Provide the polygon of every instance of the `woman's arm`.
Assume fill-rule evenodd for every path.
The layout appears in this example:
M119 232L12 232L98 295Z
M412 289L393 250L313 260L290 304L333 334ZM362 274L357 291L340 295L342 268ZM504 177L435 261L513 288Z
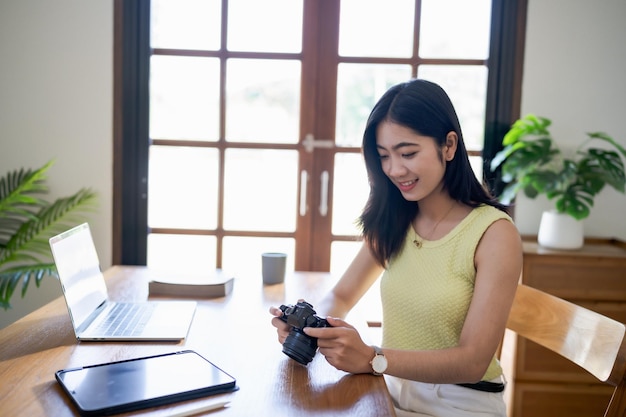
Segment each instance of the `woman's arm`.
M494 223L488 228L478 246L474 259L477 272L474 293L460 337L459 346L439 350L417 351L383 349L388 362L388 367L385 373L412 380L433 383L455 383L476 382L483 376L503 336L508 316L520 275L522 262L522 249L519 234L514 225L508 221L502 220ZM354 373L371 372L370 360L374 357L374 350L363 342L353 328L341 321L333 321L334 328L318 329L306 329L307 334L319 338L318 343L320 350L331 364L339 369Z

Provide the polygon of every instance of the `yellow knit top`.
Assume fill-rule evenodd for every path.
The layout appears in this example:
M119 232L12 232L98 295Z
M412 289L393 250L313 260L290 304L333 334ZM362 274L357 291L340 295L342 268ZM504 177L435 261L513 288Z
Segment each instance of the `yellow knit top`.
M423 240L410 226L402 250L389 262L381 280L381 294L383 310L383 346L387 348L410 350L425 350L449 348L457 345L473 293L476 272L474 264L474 256L478 243L486 230L492 223L500 219L512 220L507 214L491 206L484 205L474 209L449 233L441 239L434 241ZM482 380L490 380L502 374L500 364L494 356ZM414 240L422 241L421 247L415 247Z

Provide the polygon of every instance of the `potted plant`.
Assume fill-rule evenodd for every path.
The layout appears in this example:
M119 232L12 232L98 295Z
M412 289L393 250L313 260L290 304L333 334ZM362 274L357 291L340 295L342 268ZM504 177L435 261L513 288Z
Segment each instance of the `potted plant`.
M94 191L84 188L69 197L60 198L52 202L46 201L39 197L49 191L45 183L47 171L54 162L50 161L38 170L15 170L0 178L0 304L5 310L11 307L10 300L18 284L22 285L22 298L26 294L29 283L34 278L37 287L45 275L57 276L48 243L49 238L69 228L79 219L81 214L95 207L96 195Z
M582 220L588 217L597 194L607 185L622 193L625 192L626 179L624 165L620 155L626 158L626 149L605 133L599 132L586 133L587 138L575 151L572 156L565 156L555 145L548 128L552 122L548 119L530 114L516 121L503 138L503 149L497 153L491 163L491 171L501 168L501 179L506 185L499 199L508 205L521 190L531 199L540 194L544 194L555 203L554 210L543 214L538 235L539 243L545 246L562 249L575 249L581 247L583 243ZM608 144L612 149L588 147L590 141L602 141ZM553 221L568 223L565 227L554 226Z

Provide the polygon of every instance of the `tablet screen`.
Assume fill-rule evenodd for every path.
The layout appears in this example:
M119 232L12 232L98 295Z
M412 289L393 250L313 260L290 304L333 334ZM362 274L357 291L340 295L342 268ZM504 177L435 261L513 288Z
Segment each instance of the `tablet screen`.
M236 389L234 378L195 352L191 351L183 351L164 355L141 358L59 371L54 375L83 414L94 413L119 412L165 404Z

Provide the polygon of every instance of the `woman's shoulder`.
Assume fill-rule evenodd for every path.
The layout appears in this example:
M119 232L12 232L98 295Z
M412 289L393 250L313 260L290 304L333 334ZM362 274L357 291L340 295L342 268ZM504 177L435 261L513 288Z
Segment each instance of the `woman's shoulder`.
M520 238L519 232L512 218L505 212L495 207L488 205L483 205L476 208L476 212L479 217L479 222L484 230L482 240L488 240L493 239L501 243L505 242L504 238L507 237L517 242Z
M473 208L472 212L471 214L476 217L479 217L487 219L493 219L493 221L501 219L506 219L512 222L512 218L507 213L496 207L486 204L482 204L477 207Z
M500 220L505 220L506 223L513 224L513 221L509 215L503 211L493 206L483 204L479 206L472 208L468 215L463 220L458 227L460 233L470 233L478 235L481 235L495 223L500 223Z
M481 237L477 252L477 255L481 253L488 258L493 257L500 259L507 259L512 261L514 257L520 256L522 252L522 245L521 236L516 226L509 216L504 213L504 216L499 216L493 219L487 224Z

